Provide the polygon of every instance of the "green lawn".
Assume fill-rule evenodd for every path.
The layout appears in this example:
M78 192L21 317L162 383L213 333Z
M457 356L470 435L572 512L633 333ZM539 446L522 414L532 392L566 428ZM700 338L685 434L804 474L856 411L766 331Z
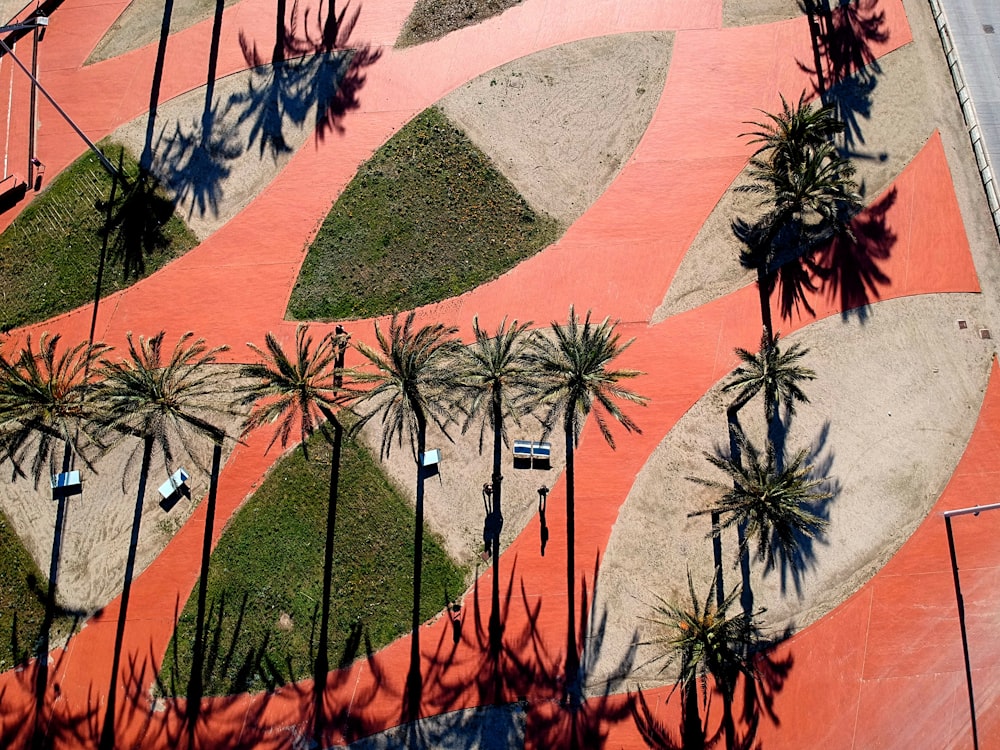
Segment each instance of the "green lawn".
M288 316L300 320L331 320L373 316L410 309L464 293L498 276L553 242L563 230L553 218L537 214L479 150L434 107L414 118L364 164L329 213L308 253L289 301Z
M312 675L322 597L323 556L330 453L330 447L317 435L311 441L308 462L299 448L283 458L226 529L210 562L208 601L209 645L204 673L206 695L270 689ZM364 447L346 438L343 448L328 659L333 667L364 656L366 645L376 650L409 630L411 618L413 509L389 483L375 459ZM425 538L421 617L428 618L443 608L446 600L464 593L466 571L454 565L430 533ZM163 666L161 688L166 695L184 695L188 683L196 625L197 589L185 608Z
M8 670L34 656L39 643L45 608L43 603L47 588L45 580L13 529L5 515L0 511L0 672ZM72 625L72 618L63 616L57 618L52 629L51 640L55 643Z
M411 46L436 39L461 28L478 23L488 18L502 13L511 7L520 4L523 0L418 0L404 25L396 44L397 47Z
M112 180L90 150L53 180L0 236L0 330L38 322L93 301L96 286L106 209ZM198 244L198 240L175 213L172 202L154 186L137 182L138 167L134 158L126 152L122 156L123 170L129 175L130 189L118 188L113 215L108 255L102 286L104 296L133 284ZM121 148L103 142L102 149L117 166Z

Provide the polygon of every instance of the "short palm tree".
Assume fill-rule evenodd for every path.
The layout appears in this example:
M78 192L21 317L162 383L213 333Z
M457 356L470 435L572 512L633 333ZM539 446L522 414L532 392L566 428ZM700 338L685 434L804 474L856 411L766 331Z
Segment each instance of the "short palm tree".
M771 163L791 169L800 162L806 152L819 147L844 131L845 126L836 116L835 108L831 103L816 107L807 100L803 91L796 105L790 105L784 96L780 95L782 110L778 115L761 110L764 120L746 123L757 129L741 135L751 139L749 143L756 145L755 157L765 154Z
M154 449L159 451L169 473L174 456L174 446L178 441L191 458L188 439L191 434L207 436L216 446L211 483L210 495L214 496L217 483L219 448L225 436L225 431L212 422L213 417L231 414L230 410L220 405L222 393L228 386L223 380L223 374L210 366L227 347L209 348L203 339L194 339L194 333L184 333L169 355L164 349L165 331L149 338L127 335L127 357L117 361L102 358L99 370L100 384L94 395L98 406L95 419L102 435L118 440L132 438L141 440L142 447L138 486L119 614L107 707L100 742L102 748L114 747L115 705L120 659L146 486Z
M758 353L754 353L742 348L737 348L736 353L741 362L723 386L725 392L736 391L736 398L731 408L737 412L759 393L763 393L764 399L765 419L769 424L777 417L779 405L783 405L790 414L794 414L795 403L808 403L809 399L798 384L815 379L816 375L814 371L801 365L800 360L810 351L796 342L782 351L780 345L780 334L775 334L772 340L763 330Z
M684 748L705 746L706 732L701 717L700 705L709 706L708 678L712 678L723 697L723 725L729 750L736 746L735 729L732 714L732 702L738 679L741 675L750 681L757 678L753 654L759 638L754 618L743 612L733 615L729 612L739 595L739 589L733 589L721 602L713 603L718 582L714 580L704 601L696 595L690 571L687 572L690 603L679 605L658 597L653 616L646 619L658 626L662 634L644 643L666 649L664 670L674 666L678 672L675 689L679 687L682 693L682 740ZM702 696L699 702L699 686Z
M340 387L344 353L350 337L338 327L337 333L327 333L315 345L308 326L300 325L296 330L294 357L290 357L272 332L265 336L265 350L248 343L260 361L243 366L240 373L247 383L240 388L240 404L252 407L243 427L244 434L265 424L278 422L278 426L269 444L268 449L279 439L283 448L295 430L303 452L308 459L307 439L325 420L332 428L332 436L326 433L332 449L326 532L321 623L314 675L314 735L318 738L323 726L322 696L329 667L328 651L330 606L332 595L333 553L336 523L343 426L336 413L347 401L348 394Z
M608 418L619 423L629 432L641 432L636 423L622 411L619 402L645 404L647 399L623 387L620 382L641 375L640 371L625 369L609 369L609 365L628 348L632 340L622 343L616 328L606 317L600 324L592 324L590 311L581 322L571 305L567 324L551 323L552 337L538 336L533 340L532 365L537 377L531 396L544 408L543 422L547 432L561 423L566 448L567 550L568 618L566 675L570 690L577 689L580 663L576 637L575 604L575 484L574 452L587 417L593 412L602 434L612 449L615 445Z
M357 431L377 415L381 415L382 434L380 455L386 457L395 443L401 447L405 436L409 443L415 464L416 486L411 660L407 683L405 713L408 719L415 719L418 713L422 689L419 642L421 584L423 553L424 495L424 473L422 461L425 452L428 420L432 421L444 432L451 417L448 406L455 381L451 366L460 344L455 337L457 329L439 324L430 324L415 328L415 313L411 312L402 320L394 314L387 332L375 325L378 349L359 342L357 348L374 370L358 370L351 373L359 406L365 404L354 427Z
M705 452L705 457L710 463L728 476L729 483L692 477L692 481L719 490L722 494L713 509L694 513L698 515L715 511L723 517L721 528L740 526L746 529L745 545L756 540L756 558L765 562L765 570L773 570L779 558L786 561L796 560L801 538L816 538L825 528L828 522L812 509L833 495L820 487L828 480L810 478L812 467L806 464L807 451L802 450L782 469L777 469L774 449L769 443L764 455L741 433L739 437L741 461L729 456L722 457Z
M516 423L530 408L528 396L533 377L529 355L532 337L528 330L530 323L519 324L515 319L508 327L506 317L492 334L481 328L477 317L473 323L475 344L461 350L455 370L459 406L466 414L463 432L476 422L480 425L479 448L481 453L487 428L492 431L492 512L497 520L492 539L493 574L492 609L489 628L491 649L495 655L500 650L502 630L500 619L498 560L502 519L502 448L509 443L505 423L508 418Z

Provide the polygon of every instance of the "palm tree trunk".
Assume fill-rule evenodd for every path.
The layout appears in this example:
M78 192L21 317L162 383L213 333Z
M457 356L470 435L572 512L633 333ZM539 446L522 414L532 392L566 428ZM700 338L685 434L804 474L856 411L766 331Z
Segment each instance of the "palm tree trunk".
M153 435L146 435L144 439L143 451L138 490L134 512L131 537L128 552L116 632L110 683L107 699L107 705L100 740L100 750L112 750L115 746L115 721L116 699L120 665L128 605L134 568L146 486L153 444Z
M189 735L189 745L193 747L193 738L204 690L205 632L205 616L208 582L208 576L216 506L219 473L221 466L222 442L217 440L213 447L212 467L207 505L197 603L196 630L192 662L187 691L187 727Z
M761 312L762 325L767 335L768 342L773 342L773 327L770 303L770 299L773 289L775 277L773 272L769 272L766 268L758 267L757 272L757 282Z
M500 533L502 526L502 447L503 421L502 404L498 398L493 399L493 422L494 428L493 447L492 494L493 501L492 512L494 516L492 546L493 569L491 614L489 624L490 647L492 656L497 657L501 650L503 629L500 613L499 565L500 543ZM500 702L499 694L494 696L495 701Z
M333 556L339 488L339 468L341 460L343 429L341 422L331 413L324 409L324 414L333 428L333 436L326 530L321 622L314 674L314 739L318 746L322 746L321 738L324 722L323 697L325 692L326 678L330 670L328 653L329 643L329 624L332 593Z
M417 424L416 499L415 509L413 599L411 638L411 657L404 702L406 719L411 722L419 717L422 694L422 678L420 660L419 629L421 624L420 609L423 553L424 495L424 474L422 458L426 448L426 419L418 407L416 413Z
M741 605L745 614L748 618L752 616L754 605L754 599L750 577L750 569L749 552L746 540L746 525L742 523L737 526L738 548L741 576ZM727 419L729 428L730 456L736 464L742 466L742 457L740 446L739 437L742 433L738 418L738 412L748 402L741 400L731 406L727 411ZM717 601L722 601L723 591L720 571L719 585L717 591Z
M686 750L702 750L705 746L705 734L702 727L699 709L698 690L698 683L696 679L690 679L682 684L682 747Z
M576 637L575 596L575 495L574 491L575 471L574 463L575 431L572 418L568 417L565 422L566 458L567 565L567 590L568 612L566 669L566 682L568 698L575 694L579 689L579 670L580 662Z
M805 0L806 15L807 15L817 80L817 90L820 96L821 102L826 103L826 88L823 67L822 49L823 45L823 36L817 18L817 11L815 5L815 0Z

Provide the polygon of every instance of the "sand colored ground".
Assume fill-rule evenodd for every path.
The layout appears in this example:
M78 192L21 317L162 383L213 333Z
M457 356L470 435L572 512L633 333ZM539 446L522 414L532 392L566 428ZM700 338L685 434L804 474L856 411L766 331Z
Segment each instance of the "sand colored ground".
M158 3L147 0L133 0L126 8L95 47L87 60L87 64L92 64L127 53L159 40L163 22L165 3ZM177 0L171 4L171 13L169 23L169 33L173 34L212 16L218 4L209 0ZM223 0L223 8L234 4L236 0Z
M640 140L657 105L667 73L673 37L670 33L647 33L593 38L546 50L506 64L469 82L442 100L442 109L496 165L532 206L570 225L609 185Z
M122 441L105 454L92 459L93 471L76 460L83 482L82 493L67 499L58 575L57 598L61 606L87 617L120 593L132 528L142 448L141 441ZM171 438L174 456L169 465L160 451L154 453L144 499L137 550L135 575L139 575L153 561L206 495L209 487L212 448L208 441L196 439L183 441L175 432ZM50 569L57 505L53 500L47 472L36 485L29 477L6 483L0 497L0 506L16 530L41 571L47 576ZM157 489L180 466L189 473L188 493L174 498L172 504L165 504ZM239 433L239 419L221 419L206 412L206 418L218 423L231 434ZM224 462L233 448L233 441L227 439L223 455ZM10 464L5 462L0 467L5 476L9 476Z
M802 14L799 4L799 0L725 0L722 7L723 15L723 27L740 26L769 23L793 18Z
M967 444L984 394L995 345L978 337L977 326L992 317L980 295L951 294L910 297L883 302L865 311L867 317L827 318L787 338L811 349L803 363L816 371L817 379L804 387L811 403L799 406L792 420L785 419L789 454L806 449L816 477L830 477L826 487L835 496L820 509L830 524L820 540L804 547L802 570L786 565L764 574L764 564L754 558L752 585L756 606L766 609L761 621L771 638L803 628L839 604L884 565L919 524L940 495ZM690 570L699 596L707 596L715 567L709 541L710 518L688 514L710 507L720 493L687 480L691 476L725 481L725 476L706 461L702 452L729 454L725 408L732 396L721 393L719 382L676 424L640 472L616 523L602 564L599 606L609 613L608 635L593 677L598 681L630 645L627 640L636 629L640 643L663 633L640 617L652 617L657 595L675 603L689 600L684 570ZM661 648L639 647L636 658L640 666L618 688L672 678L671 670L659 675ZM763 449L765 429L759 398L743 409L741 423L754 444ZM724 534L724 581L728 591L739 583L735 531ZM957 320L968 320L969 328L960 331Z
M154 125L152 169L178 204L178 212L201 240L205 239L239 212L277 175L296 151L314 135L321 108L330 96L332 83L346 72L348 53L331 53L316 55L235 73L215 81L211 91L204 85L159 105ZM142 153L146 143L148 118L145 114L115 131L111 138L127 145L136 156ZM210 106L205 97L212 95Z
M752 346L754 326L751 319L756 315L755 295L752 289L739 290L735 295L693 311L693 315L674 316L663 324L646 327L645 319L655 307L656 299L662 299L665 287L654 290L658 297L651 294L654 284L646 284L651 271L641 273L647 267L639 265L644 260L633 247L642 247L645 250L654 241L639 230L648 223L661 233L664 231L663 213L653 210L654 204L667 212L671 210L671 202L662 200L662 196L669 193L671 182L653 178L654 174L660 174L664 165L655 161L664 152L677 160L677 152L670 148L687 148L687 153L684 154L685 174L694 171L696 179L689 176L683 186L691 189L686 194L685 210L699 210L703 196L693 189L696 185L712 183L705 193L714 191L719 173L738 160L738 148L728 141L712 141L709 145L700 130L693 133L671 131L665 122L672 123L670 111L660 107L647 134L649 148L643 153L645 160L641 165L636 159L628 161L618 179L613 181L606 192L577 224L570 228L565 241L524 265L525 269L515 269L504 279L467 295L464 298L431 310L446 320L456 320L466 326L471 317L464 314L467 308L475 307L494 313L517 296L511 297L515 289L535 319L547 320L550 315L565 314L566 296L579 291L578 286L588 290L588 299L606 307L618 306L639 312L629 318L628 334L640 337L630 351L627 361L651 370L651 376L644 380L643 389L656 398L646 414L637 414L646 432L642 436L633 436L625 447L613 455L610 449L605 449L591 424L586 431L581 454L578 502L590 501L587 514L578 515L578 544L582 550L578 556L578 570L589 568L589 559L586 562L580 556L603 551L603 547L609 545L602 563L613 568L636 571L635 576L638 579L642 564L637 549L647 535L649 520L643 520L627 529L623 524L611 531L611 521L618 514L618 502L627 494L633 477L644 477L647 472L667 472L671 462L686 460L683 455L666 455L662 450L654 452L656 459L645 462L646 453L653 450L658 443L683 438L688 428L676 428L677 434L666 434L673 423L688 407L682 407L689 389L698 392L691 397L691 405L731 366L730 350L734 340ZM843 683L831 679L827 662L809 665L811 650L819 647L808 638L815 629L805 630L800 640L794 641L798 646L796 667L788 690L781 696L784 720L782 726L775 730L788 738L783 746L813 746L825 731L828 733L842 731L850 722L843 722L843 707L849 704L841 700L846 692L852 692L849 710L859 715L849 736L856 736L861 723L875 721L865 717L877 716L879 713L872 705L891 705L892 694L908 695L905 689L899 689L899 683L877 683L877 694L867 699L876 703L866 703L866 710L860 704L858 693L863 689L847 679ZM545 567L533 555L537 554L537 520L531 520L524 534L512 544L508 557L500 562L506 571L514 569L516 564L518 577L515 586L520 584L527 612L520 612L515 605L507 640L518 649L517 656L530 657L531 648L539 644L526 638L522 629L528 622L542 643L542 651L534 654L533 666L559 664L560 627L564 627L565 612L560 601L560 590L565 591L563 581L560 586L561 561L565 559L565 544L560 547L560 539L555 533L549 548L549 555L544 562L554 567ZM924 210L904 214L906 221L898 218L901 238L896 253L893 255L892 284L879 288L880 294L890 297L945 289L976 289L975 274L967 274L961 267L968 252L961 247L961 227L954 231L955 243L943 243L937 248L948 261L937 271L926 253L924 238L938 235L934 233L938 225L954 228L950 222L955 212L952 205L941 202L940 209L922 204L911 204ZM754 75L760 75L760 70L765 67L771 72L759 80L797 80L796 74L789 74L790 67L783 67L776 73L770 51L746 61L748 52L761 53L761 38L770 42L792 39L791 25L777 24L774 29L766 29L761 36L725 35L724 40L717 45L713 41L721 37L715 31L702 33L702 29L707 27L704 20L699 21L698 31L687 33L683 40L678 41L672 53L671 65L676 66L680 57L682 64L678 73L675 66L667 80L667 91L679 92L689 97L706 92L704 67L698 68L699 76L693 70L691 52L697 50L697 55L705 55L708 52L731 63L712 72L716 78L738 67L748 86ZM982 320L988 323L996 319L992 291L996 288L995 236L991 238L991 228L987 231L985 213L982 210L982 193L977 194L974 168L970 169L968 144L955 137L947 124L941 126L941 142L943 142L943 154L949 159L956 186L958 206L962 210L973 258L985 293L977 304L968 308L949 308L952 299L942 303L941 331L948 323L942 316L959 314L982 315ZM387 722L398 720L398 707L393 699L393 690L398 689L400 681L397 674L385 670L387 664L397 667L404 663L407 644L404 641L388 648L369 666L362 666L351 672L333 674L328 682L328 698L338 705L350 705L353 712L350 716L357 721L356 713L371 720L364 727L385 726ZM433 693L426 696L426 710L440 712L442 704L434 702L451 698L450 707L461 701L489 701L482 691L485 682L480 675L489 665L479 659L482 649L477 650L473 633L468 635L468 641L463 641L451 666L451 671L438 663L427 685L434 684ZM913 322L919 318L906 315L906 299L880 304L872 311L868 324L861 326L856 317L839 330L861 332L861 338L867 338L869 331L878 333L880 320L896 320L898 331L909 335L898 342L895 328L879 341L876 337L870 345L876 352L882 349L892 352L897 341L899 357L931 369L936 361L920 348L925 337L924 327ZM842 365L839 362L839 350L828 356L821 342L825 327L837 328L840 318L833 317L804 330L801 335L804 343L816 349L816 359L809 362L822 375L816 385L817 390L811 391L818 409L827 401L821 387L832 387L835 384L852 382L848 377L850 365L846 357ZM482 31L475 28L463 32L461 39L468 44L456 47L478 57L484 48L479 33L487 33L530 19L542 42L550 37L544 35L553 31L552 20L544 14L558 3L527 3L501 18L482 25ZM958 420L950 429L954 442L961 443L961 435L969 433L976 408L977 376L981 371L983 353L975 359L973 369L959 382L940 386L943 390L932 388L933 383L920 381L911 387L918 388L922 382L927 394L947 393L956 404L970 404L972 414L965 423ZM861 660L876 663L879 655L876 647L867 652L869 634L862 629L840 632L835 625L841 621L840 611L831 616L836 619L834 626L822 631L821 646L832 638L842 638L841 646L833 651L835 658L844 660ZM253 706L255 705L249 698L215 705L214 721L206 725L218 730L217 738L226 731L227 724L221 720L225 715L236 717L236 724L250 732L263 721ZM85 653L79 649L73 652L73 661L63 673L67 681L64 693L66 697L60 704L61 710L68 710L70 702L68 691L78 681L100 679L101 667L97 655ZM629 733L626 739L608 738L608 746L640 746L641 741L635 733L634 723L619 714L616 720L609 714L597 715L602 704L588 700L585 710L573 714L572 721L586 721L593 715L597 723L619 721ZM279 734L301 720L298 703L288 692L276 697L266 718L268 726L279 727ZM404 57L401 56L398 67L387 67L385 74L393 86L392 90L400 97L407 87L400 84L401 70L419 70L422 76L435 69L432 65L414 65L414 61L427 62L421 55L429 55L434 45L415 49ZM395 112L387 114L373 105L374 115L366 123L378 120L377 133L365 133L367 140L360 147L348 139L357 152L370 151L405 119ZM723 430L718 411L706 408L701 421L691 427L687 458L696 463L704 445L694 445L694 435L719 434ZM559 713L556 702L545 699L531 705L533 725L530 727L535 738L535 746L559 746L551 741L546 745L544 724L550 713ZM192 299L192 307L196 305L200 315L214 316L209 318L223 330L231 330L234 324L224 313L232 312L234 319L240 315L249 320L252 316L249 310L233 310L231 301L225 311L213 309L205 298ZM589 623L588 632L600 637L598 645L624 644L631 632L619 625L608 625L610 620ZM918 44L931 39L929 14L919 1L906 3ZM312 174L312 166L318 163L329 165L329 152L310 153L308 161L301 151L286 169L289 178ZM594 254L582 235L592 244L608 244L610 240L616 253L627 260L618 264L628 271L628 286L624 291L616 286L608 277L613 276L615 282L619 279L613 274L620 270L613 262L618 258ZM877 540L865 549L850 549L854 560L862 560L862 565L876 565L882 552L898 543L893 541ZM881 382L902 377L894 368L887 373L885 368L877 369L871 377L880 381L878 387L866 383L866 388L871 387L871 393L888 393L886 400L908 395L905 391L890 391L895 386ZM252 481L249 474L261 475L263 462L249 448L242 454L247 467L229 477L242 487ZM925 456L925 450L940 441L940 437L930 438L922 430L899 438L913 440L925 438L929 441L904 444L900 449L909 451L907 455ZM919 496L902 497L897 509L905 524L921 514ZM840 462L843 470L851 450L841 447L840 442L856 440L854 434L844 439L838 434L834 442L833 423L827 441L837 452L833 455L834 465ZM425 629L425 648L429 640L431 652L440 653L447 634L442 623ZM403 14L382 24L388 16L379 15L374 34L381 34L380 38L391 39L393 31L402 23ZM186 559L188 552L171 554L177 544L186 544L185 550L191 549L190 538L194 532L188 533L190 523L163 557L164 566L168 560ZM542 268L550 273L545 276L548 294L529 294L531 271ZM259 292L264 286L258 283L254 288L258 294L251 305L254 314L261 315L263 310L277 310L280 306ZM793 427L794 435L815 435L824 422L811 424L805 410ZM85 637L80 643L98 643L98 632L107 634L113 613L83 634ZM150 606L160 590L141 586L136 586L135 606ZM956 707L961 708L960 695L958 701L953 700L955 692L951 689L942 699L952 700L953 706L950 713L946 707L938 711L921 711L931 717L949 716L954 723ZM830 685L828 689L824 684L811 693L799 693L800 685L809 684L810 677L822 671ZM955 465L953 455L946 461L942 460L943 466L929 470L925 476L929 483L945 474ZM122 323L141 318L141 311L117 309L114 325L121 328ZM244 248L237 241L251 232L239 233L243 223L235 221L225 228L230 241ZM859 439L868 435L872 441L884 436L880 422L864 425L867 432L858 432ZM639 489L634 489L620 512L622 519L632 515L631 504L639 505ZM831 715L824 703L815 703L815 697L843 686L829 705L836 715ZM299 203L305 203L313 197L299 190L295 207L289 199L282 207L287 214L294 214ZM573 33L565 35L593 36L592 27L579 19L570 21L579 25L573 26ZM934 55L932 46L922 47L928 51L927 64L944 71L939 49ZM820 314L822 317L837 312L837 299L821 299ZM667 243L655 247L663 252L659 260L671 272L674 256L670 254ZM812 606L825 606L825 602L802 605L802 609L786 616L807 619ZM263 196L259 207L263 215L267 206L277 215L273 199L275 191ZM462 481L462 488L471 483L470 504L475 505L475 488L482 484L478 476ZM846 470L830 471L842 482L859 470L853 464ZM925 185L929 195L944 196L938 189L948 181L937 179L934 183ZM138 637L137 649L147 649L147 638L133 635L142 623L138 623L130 630L130 638ZM885 672L891 678L896 676L889 663L892 659L905 661L905 653L886 658ZM872 475L884 478L891 474L892 458L884 459L891 470L871 468ZM733 58L740 53L734 44L741 39L746 40L747 47L738 66ZM156 292L157 278L135 291L135 295ZM178 269L188 267L183 260L176 267L167 269L163 277L178 278ZM270 284L278 283L277 264L267 269ZM911 616L895 626L903 627L924 615L915 609ZM857 517L845 514L842 532L845 534L851 523L857 523ZM295 227L315 224L315 218L297 217ZM912 184L902 184L901 195L908 194L908 200L915 194ZM834 561L826 558L835 550L835 545L822 548L824 563ZM77 320L73 316L66 316L60 322L66 327L72 328ZM881 721L895 732L905 728L893 725L900 723L882 718ZM449 71L459 68L461 64L471 68L468 62L461 63L450 57ZM521 27L517 27L518 33L507 37L520 43L525 38ZM842 487L840 498L831 507L831 514L838 512L837 503L849 496ZM953 623L952 609L941 615L941 622ZM701 534L684 541L692 545L697 542L707 544ZM700 106L688 111L684 117L694 118L702 112ZM411 109L418 110L431 101L410 102ZM961 669L947 662L947 678ZM550 500L550 512L558 518L558 503ZM258 237L266 224L251 225L250 227ZM572 267L575 273L561 275L555 274L564 267ZM677 581L683 581L683 570L675 570L674 588ZM455 85L446 80L438 87L449 91ZM514 677L510 688L511 691L524 687ZM500 56L514 59L518 54L507 50ZM941 178L937 168L921 172ZM878 742L854 744L855 747L880 746ZM878 600L878 607L894 601L891 597ZM225 249L217 241L208 248L215 251ZM831 336L829 346L840 345L838 337ZM178 589L191 588L187 580L177 584ZM924 644L925 640L906 641L910 649L914 644ZM755 103L770 97L762 95L751 97ZM740 168L737 166L728 174L728 183ZM802 726L808 725L812 734L802 735ZM157 568L159 575L170 574L161 565ZM765 741L765 747L774 744L773 734ZM275 745L281 738L269 737L265 740ZM830 747L852 746L846 743L830 743ZM905 35L905 24L893 27ZM553 494L558 497L562 491L559 482ZM978 339L968 349L985 345ZM725 103L708 100L722 110ZM598 582L602 590L605 586L603 573ZM233 498L226 497L227 508L233 505ZM809 739L795 744L796 738L808 736ZM445 91L425 98L438 99ZM666 12L663 18L674 19L682 16L671 16ZM541 609L540 617L536 611L528 608L536 606ZM540 679L539 672L532 674L536 683ZM451 42L444 40L440 46L442 50ZM698 414L698 408L691 410L692 419ZM935 598L936 606L941 607L940 601L950 600ZM713 203L723 191L713 193ZM946 453L952 449L946 443L942 449ZM456 55L454 47L448 47L450 55ZM628 539L632 544L624 545L619 540ZM870 349L857 350L858 357ZM819 410L813 418L823 420ZM948 339L949 345L959 346L954 340ZM655 195L650 194L650 187L655 186ZM909 254L911 244L917 254ZM573 251L568 261L564 253ZM940 730L940 736L946 736L947 730ZM866 645L859 651L857 644L864 643ZM663 555L662 549L650 553ZM387 64L396 62L390 55ZM463 73L467 80L476 77ZM254 256L257 260L265 257L264 254ZM754 427L748 418L748 430ZM944 583L950 585L950 578L944 578ZM898 307L902 313L891 314ZM717 351L711 347L718 340ZM816 624L821 628L827 619ZM860 342L851 342L852 346L860 346ZM942 363L936 362L941 374ZM468 527L462 530L462 534L469 533ZM674 80L676 74L686 77ZM373 101L384 102L373 95ZM836 429L842 429L838 418ZM449 456L447 446L444 448L445 456ZM167 629L157 624L158 631ZM878 147L869 139L870 147ZM72 705L79 705L79 696ZM345 150L337 149L339 157ZM670 24L659 21L661 27ZM476 70L476 76L486 65ZM359 131L347 131L355 136ZM466 455L476 455L472 449ZM941 152L940 144L933 146ZM217 233L213 239L220 237L223 233ZM248 286L255 282L248 278ZM834 404L832 393L829 404ZM584 577L592 582L587 572ZM338 172L338 181L344 177ZM944 594L950 594L945 585ZM598 607L597 612L608 611ZM282 183L281 174L276 181ZM935 313L928 313L928 317L934 317ZM922 372L914 373L918 379ZM619 19L602 18L602 21ZM874 594L869 595L875 604ZM466 687L456 688L455 683ZM913 713L912 705L907 716ZM940 93L945 98L945 88ZM882 312L884 306L890 313ZM363 330L355 335L365 335ZM899 413L907 416L905 409ZM955 300L965 299L956 295ZM460 488L461 493L470 492ZM608 596L616 594L609 590ZM696 98L701 103L705 98ZM663 692L658 702L668 691ZM832 370L830 358L835 366ZM862 734L863 738L873 734ZM908 680L910 673L903 676ZM863 459L870 460L870 454ZM227 267L226 274L232 273ZM613 537L609 542L608 533ZM471 474L479 474L474 469ZM856 587L856 582L848 587ZM852 613L857 609L852 605ZM685 6L686 13L691 9ZM929 143L936 144L933 138ZM715 10L721 10L721 4ZM675 374L670 368L676 368Z

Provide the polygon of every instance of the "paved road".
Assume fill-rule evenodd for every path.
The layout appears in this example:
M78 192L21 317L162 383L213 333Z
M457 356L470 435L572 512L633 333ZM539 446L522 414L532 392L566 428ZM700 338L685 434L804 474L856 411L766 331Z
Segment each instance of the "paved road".
M948 22L950 32L977 114L989 162L997 179L1000 168L1000 2L996 0L939 0Z

